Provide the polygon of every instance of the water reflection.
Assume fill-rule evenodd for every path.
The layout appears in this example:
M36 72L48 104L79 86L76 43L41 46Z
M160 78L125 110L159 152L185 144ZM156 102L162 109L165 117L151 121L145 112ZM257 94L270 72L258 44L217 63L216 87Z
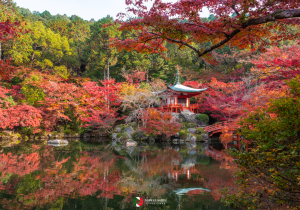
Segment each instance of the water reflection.
M135 147L109 146L109 143L97 144L89 144L81 142L72 142L64 147L55 147L47 145L22 145L12 148L3 148L0 158L0 191L0 207L4 209L133 209L133 198L138 197L145 199L167 199L167 203L163 205L152 205L144 203L142 208L154 209L230 209L221 203L219 189L226 187L234 187L232 175L235 168L228 156L224 153L208 149L208 145L192 143L174 144L168 143L158 144L151 142L151 144L141 143Z

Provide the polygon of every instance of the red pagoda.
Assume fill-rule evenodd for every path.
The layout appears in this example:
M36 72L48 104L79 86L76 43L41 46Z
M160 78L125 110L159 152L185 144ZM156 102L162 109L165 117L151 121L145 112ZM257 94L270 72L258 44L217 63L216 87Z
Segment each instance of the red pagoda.
M193 97L198 95L202 92L206 90L208 88L200 89L196 89L182 85L180 82L179 77L179 70L177 69L176 81L175 85L171 86L168 86L167 89L159 93L159 95L161 98L161 107L166 110L170 112L177 112L175 113L184 112L189 112L198 113L197 105L191 105L190 102L190 97Z

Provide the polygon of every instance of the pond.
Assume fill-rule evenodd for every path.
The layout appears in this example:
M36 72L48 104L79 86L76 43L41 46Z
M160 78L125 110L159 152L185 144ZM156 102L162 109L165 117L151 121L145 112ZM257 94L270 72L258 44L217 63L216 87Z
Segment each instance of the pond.
M202 210L206 209L227 210L232 209L220 202L221 195L220 189L233 186L233 174L235 167L220 158L218 154L214 156L208 149L208 145L197 143L184 143L180 144L139 142L137 147L128 147L114 146L109 142L104 142L97 144L91 144L79 141L72 141L67 146L58 147L42 144L25 144L12 147L0 148L0 209L85 209L89 210L98 209L110 210L117 209L176 209L186 210L197 209Z

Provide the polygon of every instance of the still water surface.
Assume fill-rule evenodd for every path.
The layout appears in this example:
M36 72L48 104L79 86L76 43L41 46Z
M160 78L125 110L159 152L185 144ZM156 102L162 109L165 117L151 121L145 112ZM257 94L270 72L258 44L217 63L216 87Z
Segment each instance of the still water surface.
M90 144L83 142L72 142L68 145L63 147L55 147L47 145L37 144L18 145L14 147L0 148L0 209L51 209L55 210L66 209L70 210L77 209L95 210L140 209L152 209L189 210L193 209L206 210L230 210L220 200L221 196L219 189L233 185L233 177L234 167L223 161L212 156L208 151L208 145L197 143L171 144L141 143L136 147L123 148L118 146L112 147L110 143ZM133 203L135 197L143 198L143 205L138 209ZM158 203L147 203L145 199L159 199ZM140 204L137 200L136 204Z

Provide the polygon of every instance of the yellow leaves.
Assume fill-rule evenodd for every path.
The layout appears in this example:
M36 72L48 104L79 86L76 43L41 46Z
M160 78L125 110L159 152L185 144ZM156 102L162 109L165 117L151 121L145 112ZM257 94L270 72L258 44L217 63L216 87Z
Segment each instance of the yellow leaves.
M120 91L120 94L125 96L126 95L134 95L137 90L137 88L132 84L127 83L123 83Z

